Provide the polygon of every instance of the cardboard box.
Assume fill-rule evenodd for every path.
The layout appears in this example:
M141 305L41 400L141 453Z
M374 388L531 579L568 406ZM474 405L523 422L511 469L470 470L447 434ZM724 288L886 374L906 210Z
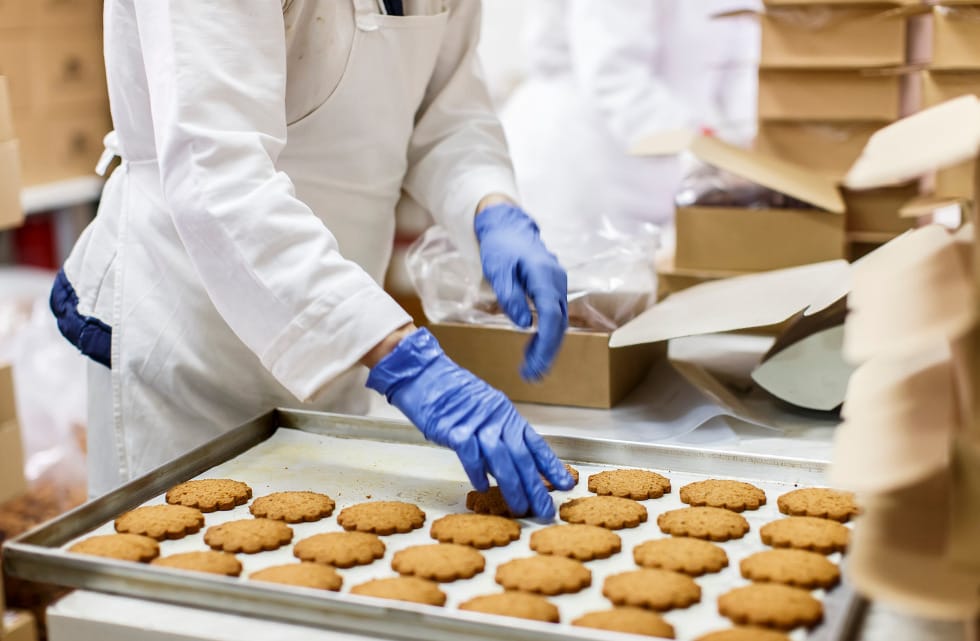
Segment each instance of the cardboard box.
M844 189L843 193L846 206L845 218L847 231L852 234L856 232L861 233L879 234L879 237L869 242L881 242L881 235L889 239L915 226L915 219L901 216L899 211L918 196L919 190L918 183L910 183L901 186L859 191Z
M679 268L675 265L674 252L657 254L656 263L658 294L660 299L700 284L737 276L745 274L740 272L717 270L700 270Z
M691 270L762 271L836 259L844 257L844 217L818 209L758 209L692 206L677 208L675 221L677 240L675 263L677 267Z
M955 70L980 70L980 6L933 6L932 21L932 56L931 65L932 69Z
M610 408L624 398L649 372L655 360L666 357L666 343L644 344L616 349L609 348L610 334L605 332L571 331L566 334L561 350L549 375L539 383L528 383L520 377L519 370L530 333L506 328L448 323L430 323L429 328L450 358L504 393L513 401L597 408Z
M973 71L948 71L932 69L923 74L923 98L926 107L933 106L963 95L980 96L980 59L976 59L977 69ZM975 200L976 196L974 180L975 162L970 161L938 170L935 175L934 194L938 198ZM977 7L975 17L980 21L980 7ZM973 55L980 58L980 46Z
M762 35L760 66L764 68L860 68L898 66L906 63L908 13L888 7L769 7L761 17Z
M88 27L89 32L101 30L103 7L103 0L32 0L30 4L32 10L30 18L33 25L41 27L64 27L83 28Z
M976 201L977 197L976 186L974 179L976 161L969 161L937 171L935 176L934 195L941 198Z
M0 76L0 230L6 229L18 226L23 223L23 213L20 196L21 190L21 180L19 150L18 142L14 138L14 130L10 106L8 102L9 90L5 77Z
M764 121L759 123L755 146L758 151L834 177L842 176L856 160L872 134L887 124L882 122L802 122Z
M86 107L54 108L28 113L20 111L14 113L15 125L21 138L23 151L22 158L23 180L25 185L33 185L82 176L94 175L96 165L103 150L103 138L112 128L108 107L103 101Z
M23 493L26 489L26 481L24 475L24 462L20 428L17 417L13 386L12 367L0 365L0 503Z
M908 74L893 73L872 73L868 70L849 69L831 70L761 69L759 73L758 98L758 115L761 120L826 121L892 121L913 110L911 106L903 106L903 96L908 95L902 85L908 81Z
M3 641L37 641L39 637L36 620L33 614L29 611L17 610L13 610L4 612L0 608L0 615L2 615L2 634L0 637Z
M33 4L22 0L0 0L0 26L4 29L12 29L27 26L31 19L31 11Z
M31 51L32 43L32 37L29 31L0 29L0 76L6 76L9 84L9 96L11 104L15 107L26 107L31 104L34 84L34 72L30 60L33 56ZM18 0L0 0L0 2L16 1Z

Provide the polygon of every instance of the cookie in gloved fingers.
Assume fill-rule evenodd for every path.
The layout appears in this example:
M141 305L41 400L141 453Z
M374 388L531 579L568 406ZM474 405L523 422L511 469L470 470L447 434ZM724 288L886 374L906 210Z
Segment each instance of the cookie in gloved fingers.
M542 480L542 475L559 489L570 489L575 482L564 466L541 436L535 432L506 396L449 359L431 334L426 329L419 329L401 340L396 347L372 368L367 383L368 387L383 394L391 404L400 409L430 441L455 450L474 488L485 492L489 487L487 472L494 476L506 501L515 514L531 513L549 519L555 516L555 506Z
M532 315L528 300L532 302L538 318L538 330L525 349L525 360L521 370L522 377L532 381L541 379L550 369L559 351L568 323L567 300L567 276L557 259L541 241L537 225L521 208L511 203L500 203L483 208L475 218L474 227L479 243L484 276L495 292L500 306L511 320L522 329L532 326Z

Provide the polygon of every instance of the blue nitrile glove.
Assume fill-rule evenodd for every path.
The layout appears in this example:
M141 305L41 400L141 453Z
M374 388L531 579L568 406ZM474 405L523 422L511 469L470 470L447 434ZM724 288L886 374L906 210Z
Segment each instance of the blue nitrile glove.
M475 490L486 491L489 487L487 471L494 476L508 505L515 514L522 515L530 511L539 517L554 518L555 506L541 479L541 474L560 490L572 489L574 482L562 463L539 434L535 432L504 395L449 359L433 336L425 329L419 329L405 338L372 368L367 383L368 387L383 394L391 404L398 408L418 427L428 440L455 450Z
M526 348L521 374L526 380L538 380L549 370L559 350L568 323L567 302L567 276L554 255L549 252L540 239L538 227L532 219L517 206L505 203L489 206L479 212L475 218L475 232L479 242L484 275L496 294L500 306L511 320L522 329L532 325L532 315L528 300L532 301L538 316L538 330Z

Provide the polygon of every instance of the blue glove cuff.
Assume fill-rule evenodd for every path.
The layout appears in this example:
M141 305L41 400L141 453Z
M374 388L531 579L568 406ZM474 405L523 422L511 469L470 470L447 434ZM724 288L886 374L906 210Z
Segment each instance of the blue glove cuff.
M401 340L395 348L372 368L366 383L367 387L385 395L389 402L401 383L417 378L421 372L433 362L440 358L444 353L436 338L425 328L421 328Z
M474 228L478 241L482 243L486 235L500 229L505 229L509 231L519 232L523 229L535 238L539 238L539 228L532 218L525 213L521 208L509 203L500 203L483 208L476 216L474 222Z

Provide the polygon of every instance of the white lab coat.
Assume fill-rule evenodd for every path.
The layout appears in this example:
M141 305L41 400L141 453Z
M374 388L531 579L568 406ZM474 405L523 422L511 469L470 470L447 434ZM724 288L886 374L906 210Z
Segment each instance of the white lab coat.
M750 141L755 104L756 27L753 18L710 19L716 12L747 4L733 0L533 0L528 4L527 28L529 75L504 107L501 118L508 139L524 207L540 222L546 241L555 229L594 229L601 215L628 231L645 222L666 223L672 218L673 196L683 172L677 158L643 159L628 156L631 145L647 134L684 127L709 127L739 141Z
M112 325L111 381L93 381L93 389L110 388L112 409L94 407L90 436L90 485L101 493L275 406L307 406L342 411L365 411L364 368L356 364L371 347L411 318L379 287L391 254L395 206L410 199L428 210L473 257L477 253L472 223L478 201L489 193L517 194L503 138L480 78L475 54L480 4L471 0L408 0L404 17L379 15L377 0L105 0L105 48L112 115L118 138L108 141L124 162L108 181L97 218L81 237L64 268L79 297L79 312Z

